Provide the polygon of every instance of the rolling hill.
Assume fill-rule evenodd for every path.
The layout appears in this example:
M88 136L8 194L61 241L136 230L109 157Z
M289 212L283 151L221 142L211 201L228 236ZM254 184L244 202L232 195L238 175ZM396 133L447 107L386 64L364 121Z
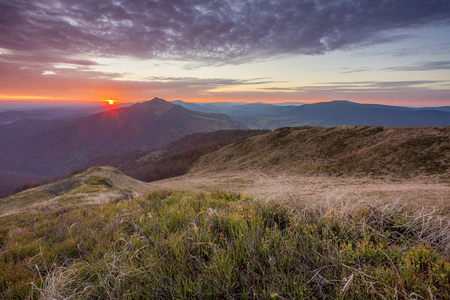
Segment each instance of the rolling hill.
M258 135L204 156L190 174L160 182L146 183L130 178L113 167L95 167L59 181L24 191L0 201L0 299L63 299L67 298L88 299L120 298L125 294L134 299L168 299L172 298L215 299L253 298L264 299L347 299L409 298L413 295L419 298L448 299L450 295L450 281L449 198L449 182L431 183L418 180L387 180L369 177L373 171L392 174L448 176L449 154L449 127L395 128L387 127L346 126L335 128L284 128L262 135ZM257 168L269 171L284 170L298 180L291 189L290 202L283 201L280 194L267 193L267 181L256 181L250 172ZM287 186L278 177L267 175L282 191ZM345 176L320 176L321 173L336 175L362 175L358 182ZM443 210L429 203L433 197L445 205ZM257 194L241 194L252 185ZM228 172L234 170L239 177L230 177ZM174 145L173 149L183 146L181 141ZM222 189L236 183L240 184L232 188ZM323 168L321 164L328 164L331 169ZM193 141L206 138L199 135ZM397 202L403 197L407 200L403 203Z
M76 120L65 126L54 128L32 135L28 135L7 140L0 143L0 170L33 173L39 175L52 176L67 171L96 156L125 153L129 151L162 147L168 143L183 136L197 132L208 132L223 129L243 129L245 126L225 115L203 113L191 111L158 98L154 98L153 100L118 109L95 114Z
M62 118L72 118L75 116L86 116L94 113L98 113L109 109L106 105L100 104L87 104L83 103L73 104L52 104L46 105L42 103L39 107L34 104L24 105L11 103L5 106L5 103L0 102L0 125L9 124L22 120L28 120L32 119L37 120L50 120Z
M262 134L269 132L268 130L220 130L206 133L202 132L195 133L181 138L170 143L164 147L145 151L143 150L137 150L123 154L111 155L96 157L78 167L82 169L86 169L95 166L112 166L118 168L127 175L140 180L148 182L181 175L185 174L196 160L203 155L217 150L227 145L240 142L249 137Z
M20 120L27 119L49 119L54 118L57 116L47 113L47 114L43 112L41 113L34 112L12 111L6 111L4 112L0 112L0 125L9 124Z
M42 120L44 119L23 119L10 124L0 125L0 143L10 140L12 140L20 138L31 137L41 133L65 126L76 120L66 119Z
M436 175L448 178L450 169L450 126L434 127L407 127L403 128L389 127L357 126L343 126L333 128L315 127L282 128L266 134L253 137L235 145L231 145L201 158L194 166L191 172L208 172L212 173L227 170L255 170L278 171L303 174L358 175L366 176L371 175L381 176L388 175L403 177L423 175Z
M181 100L176 100L171 102L192 110L204 112L217 113L225 114L231 117L236 118L263 117L282 114L289 112L293 108L304 104L300 103L294 105L288 103L286 104L273 104L258 102L260 103L247 103L243 102L231 103L224 102L202 103L195 103L185 102Z

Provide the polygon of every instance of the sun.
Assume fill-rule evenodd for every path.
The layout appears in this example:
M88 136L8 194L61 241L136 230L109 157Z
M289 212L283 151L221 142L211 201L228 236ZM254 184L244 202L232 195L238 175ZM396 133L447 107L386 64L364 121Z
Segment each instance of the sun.
M104 100L110 105L114 105L115 101L116 100Z

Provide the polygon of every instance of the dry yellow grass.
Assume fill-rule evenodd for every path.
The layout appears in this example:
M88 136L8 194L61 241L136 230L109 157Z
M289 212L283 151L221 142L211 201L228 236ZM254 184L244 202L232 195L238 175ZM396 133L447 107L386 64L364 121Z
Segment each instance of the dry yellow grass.
M407 204L416 208L427 207L438 207L450 212L450 185L419 178L409 180L395 181L369 178L335 177L322 175L312 176L296 174L276 173L269 174L256 171L252 172L246 171L235 172L190 174L152 183L159 189L211 190L216 189L247 193L265 201L277 201L288 205L293 208L303 205L320 204L347 203L366 203L375 205L383 203L397 203L403 205Z
M193 172L214 172L250 170L256 169L265 171L288 172L294 174L315 174L355 176L388 176L402 178L421 176L435 176L447 181L450 168L450 126L434 127L404 127L342 126L333 128L317 127L282 128L269 133L250 138L241 143L229 146L201 158L192 169Z
M142 182L129 177L112 167L97 167L75 176L83 181L93 176L110 179L115 188L95 187L82 185L65 194L57 196L50 196L44 193L45 186L31 189L1 200L0 204L1 216L13 213L19 213L25 210L37 210L55 207L72 202L77 205L82 204L104 204L125 197L133 198L140 197L152 191L165 190L209 191L213 189L244 193L253 196L262 201L276 201L287 205L292 208L314 205L341 206L346 202L347 205L361 203L376 205L388 203L396 203L400 205L407 205L419 209L423 207L438 207L445 214L450 213L450 185L446 183L440 183L429 178L406 179L399 181L393 181L389 179L377 179L370 177L337 177L322 175L309 175L278 172L246 171L211 172L198 172L150 183Z
M0 199L0 217L25 211L44 210L66 205L94 204L99 205L114 201L120 198L132 198L141 197L154 190L153 184L136 180L125 175L118 170L112 167L95 167L88 170L69 179L78 181L79 185L58 195L54 195L48 192L49 187L55 184L55 183L30 189L6 198ZM85 183L87 179L94 177L110 179L114 187L108 187L100 185L94 186Z

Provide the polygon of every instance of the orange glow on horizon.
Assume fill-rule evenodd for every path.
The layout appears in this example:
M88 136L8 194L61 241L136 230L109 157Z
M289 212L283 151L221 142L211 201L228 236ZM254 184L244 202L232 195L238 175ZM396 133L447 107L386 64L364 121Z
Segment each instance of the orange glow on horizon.
M342 97L338 97L331 99L321 99L275 98L256 98L252 97L235 99L231 97L223 97L225 96L211 98L201 97L179 97L175 98L168 95L156 95L160 98L170 101L176 99L180 99L186 102L199 103L224 102L232 103L237 102L255 103L259 102L273 104L288 102L300 102L308 104L323 102L329 102L335 100L346 100L357 103L364 104L378 104L396 106L421 106L425 107L442 106L447 104L440 101L430 101L426 103L419 102L417 103L411 103L410 101L399 99L390 101L385 99L371 98L362 100L358 99ZM117 107L118 103L123 103L147 101L151 100L153 96L148 97L132 96L126 97L119 95L113 99L107 99L94 96L94 97L84 96L77 100L73 100L76 97L39 96L14 95L0 95L0 103L17 103L32 104L32 103L49 105L53 104L87 104L104 103L105 107L112 109Z
M41 96L33 96L27 95L23 96L19 95L0 95L0 99L7 100L41 100L56 99L55 97Z

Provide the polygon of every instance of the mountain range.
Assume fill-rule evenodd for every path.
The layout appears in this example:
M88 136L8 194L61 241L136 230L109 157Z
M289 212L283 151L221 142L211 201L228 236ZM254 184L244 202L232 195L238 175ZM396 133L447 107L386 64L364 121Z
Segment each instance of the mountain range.
M51 108L44 110L5 111L0 113L0 189L0 195L5 195L15 188L30 181L58 175L78 168L96 165L100 162L108 162L126 171L133 165L135 174L127 173L144 180L153 180L184 172L192 162L192 158L212 151L251 133L236 133L236 137L232 137L227 132L223 141L219 142L220 134L212 135L214 142L183 147L183 151L166 151L159 159L165 155L166 169L154 160L134 162L129 166L130 158L151 157L171 142L193 133L235 129L273 129L306 125L323 126L362 125L393 126L437 126L450 124L450 106L418 108L354 103L347 101L336 101L312 104L292 103L273 104L263 103L190 103L179 100L168 102L158 97L153 100L118 106L95 113L100 107L83 107L72 111L67 108ZM147 169L157 167L167 170L158 174ZM189 150L190 154L180 160L176 156Z
M0 126L0 132L4 131L0 140L0 171L18 172L43 176L54 176L72 169L94 157L103 155L122 154L133 150L159 148L183 136L197 132L209 132L224 129L245 129L246 126L225 115L203 113L189 110L155 97L150 101L135 104L131 106L110 110L71 120L23 120L17 123Z
M264 103L259 103L245 104L241 103L222 105L218 104L214 105L207 103L190 103L177 100L173 102L193 110L213 112L226 114L238 120L247 126L252 129L276 129L282 127L309 126L330 126L353 125L394 126L431 126L450 125L450 106L436 107L425 107L419 108L395 106L368 104L361 104L343 100L310 104L296 105L280 105Z

